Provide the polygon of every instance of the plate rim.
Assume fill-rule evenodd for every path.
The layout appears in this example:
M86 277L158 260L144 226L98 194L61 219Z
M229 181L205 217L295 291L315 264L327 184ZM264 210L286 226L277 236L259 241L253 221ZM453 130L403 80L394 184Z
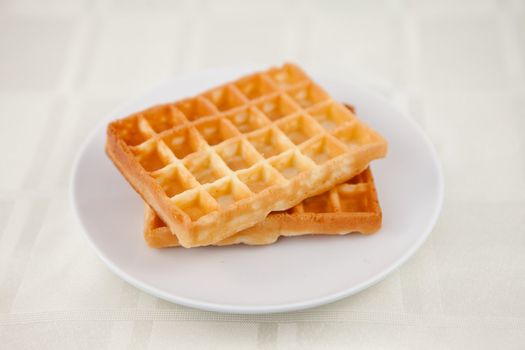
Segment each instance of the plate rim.
M442 210L444 198L444 190L445 184L442 165L435 147L420 125L384 96L371 87L361 79L357 78L358 88L399 112L398 114L407 121L422 138L431 155L431 159L437 175L438 189L435 209L425 228L406 252L381 272L374 275L358 284L340 291L304 301L261 306L253 305L234 305L223 303L213 303L174 295L142 282L128 273L118 266L98 248L92 237L88 232L80 213L76 193L79 164L88 147L96 136L103 131L108 120L118 112L133 104L138 100L175 82L223 72L236 71L253 67L249 65L239 65L205 70L179 77L172 77L157 85L143 91L119 104L103 118L89 134L78 149L73 162L68 185L68 197L73 209L75 220L79 225L83 234L100 259L104 262L113 273L138 289L152 295L170 302L197 309L223 313L246 314L266 314L287 312L308 309L337 301L360 292L380 282L411 258L427 239L435 226ZM331 81L343 81L329 76L311 74L316 77Z

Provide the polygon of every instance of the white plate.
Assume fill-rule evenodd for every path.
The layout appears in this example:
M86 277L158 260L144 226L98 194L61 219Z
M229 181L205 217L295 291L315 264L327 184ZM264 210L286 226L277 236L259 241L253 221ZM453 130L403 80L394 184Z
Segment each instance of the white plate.
M188 249L177 248L160 250L148 248L142 238L143 216L143 205L139 197L126 182L104 153L105 127L107 120L118 118L154 104L182 98L252 71L254 67L245 67L211 71L169 82L135 100L110 115L94 132L81 149L74 168L71 187L72 201L85 233L100 257L115 273L136 287L168 301L206 310L240 313L260 313L279 312L309 308L331 302L358 292L381 280L410 257L418 248L432 230L440 211L443 194L443 180L439 163L433 147L414 122L404 116L384 99L365 88L346 82L316 78L336 99L356 105L359 117L386 137L389 142L388 158L373 163L373 171L383 212L383 226L380 232L371 236L352 235L324 237L312 236L281 239L275 244L267 246L249 246L211 247Z

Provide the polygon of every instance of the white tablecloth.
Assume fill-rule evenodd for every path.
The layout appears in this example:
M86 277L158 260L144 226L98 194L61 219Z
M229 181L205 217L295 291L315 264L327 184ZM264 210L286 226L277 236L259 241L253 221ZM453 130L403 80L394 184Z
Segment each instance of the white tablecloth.
M525 6L523 1L431 1L387 0L367 1L217 1L52 1L0 0L0 349L56 349L183 348L267 349L350 348L525 349ZM402 267L376 286L340 302L302 312L250 316L209 313L174 305L140 292L111 273L95 255L74 220L67 193L72 160L79 146L95 124L116 105L167 78L212 67L248 62L277 63L289 59L318 72L343 77L358 74L381 83L377 86L422 125L439 151L446 179L446 195L442 216L427 243Z

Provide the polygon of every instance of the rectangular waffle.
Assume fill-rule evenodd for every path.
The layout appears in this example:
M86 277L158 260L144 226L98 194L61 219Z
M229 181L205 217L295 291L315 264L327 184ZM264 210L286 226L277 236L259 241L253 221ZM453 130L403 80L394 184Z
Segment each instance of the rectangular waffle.
M135 189L176 235L181 245L187 247L215 244L236 233L263 221L269 212L289 209L307 198L322 193L354 176L371 161L386 154L387 145L384 139L356 118L354 114L335 101L295 65L287 64L282 67L251 75L221 86L189 99L157 106L113 122L108 125L106 151L121 172Z
M364 234L374 233L381 227L382 215L371 171L368 168L344 184L338 186L320 195L306 199L298 205L284 212L271 212L264 221L214 244L215 245L228 245L242 243L252 245L272 244L281 236L296 236L314 233L319 234L344 234L352 232L360 232ZM177 236L173 234L156 213L146 204L145 209L145 216L144 237L149 246L155 248L179 246Z

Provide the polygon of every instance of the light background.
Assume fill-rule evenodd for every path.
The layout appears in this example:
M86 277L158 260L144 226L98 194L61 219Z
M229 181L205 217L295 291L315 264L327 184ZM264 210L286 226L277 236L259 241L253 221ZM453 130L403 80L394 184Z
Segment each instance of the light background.
M0 349L52 348L121 349L151 348L300 349L318 348L389 349L421 348L430 349L525 349L525 1L445 1L385 0L363 1L140 1L0 1L0 291ZM446 195L442 215L431 237L409 262L378 285L343 301L307 311L276 315L245 316L214 314L173 305L141 292L114 276L96 256L75 223L67 195L67 185L73 158L81 142L102 117L120 103L170 77L207 68L248 62L277 64L287 59L328 75L365 77L416 119L430 137L442 159L446 181Z

